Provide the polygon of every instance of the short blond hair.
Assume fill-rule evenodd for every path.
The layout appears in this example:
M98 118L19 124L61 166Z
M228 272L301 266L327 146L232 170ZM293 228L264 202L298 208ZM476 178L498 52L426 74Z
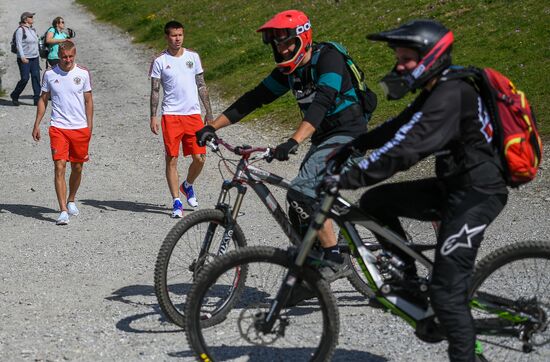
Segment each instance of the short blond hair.
M74 49L76 49L75 45L72 41L68 40L66 40L61 43L59 43L58 51L58 55L61 54L62 51L68 51Z

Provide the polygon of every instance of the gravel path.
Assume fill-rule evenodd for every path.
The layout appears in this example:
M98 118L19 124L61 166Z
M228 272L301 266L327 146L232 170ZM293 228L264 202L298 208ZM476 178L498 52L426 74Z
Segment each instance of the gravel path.
M146 360L191 359L192 354L181 331L166 322L160 314L153 291L153 272L156 255L163 238L174 223L169 216L171 202L165 181L162 140L150 132L148 124L149 81L146 74L153 51L132 44L129 36L107 25L99 23L81 7L69 0L43 1L2 1L0 5L0 21L6 27L0 36L5 55L0 59L8 73L3 77L3 87L10 93L19 77L14 57L9 51L9 41L22 11L36 11L36 26L41 34L54 16L63 15L69 26L77 31L77 61L90 69L93 79L95 107L95 125L90 151L91 161L85 165L82 185L76 198L82 214L72 218L69 227L55 227L54 221L58 214L53 182L53 164L50 157L48 137L37 143L30 137L36 109L32 105L30 83L23 94L21 107L12 107L8 95L0 100L0 198L0 302L2 306L0 329L0 360ZM341 303L341 334L335 360L385 361L444 360L445 344L429 345L419 342L400 319L362 306L362 301L346 282L339 282L334 285ZM546 238L550 231L550 176L543 170L541 177L520 191L512 193L508 207L491 228L480 255L485 254L497 247L517 240ZM286 240L251 193L244 204L245 217L240 220L251 244L286 245ZM240 124L222 131L221 135L232 143L248 143L256 145L274 145L288 137L291 131ZM204 209L215 203L221 182L215 157L209 157L204 173L196 183L199 201ZM285 177L291 177L299 166L297 161L283 164L274 162L267 168ZM423 173L431 165L425 164L414 169L416 174ZM186 169L188 162L180 161L180 171ZM215 114L223 108L214 101ZM44 135L48 126L43 122Z

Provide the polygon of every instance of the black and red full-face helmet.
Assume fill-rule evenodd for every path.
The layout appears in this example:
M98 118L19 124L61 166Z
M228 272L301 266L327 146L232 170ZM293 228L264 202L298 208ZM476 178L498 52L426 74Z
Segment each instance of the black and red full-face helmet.
M441 73L452 64L451 53L454 38L452 32L437 21L431 20L413 20L397 28L372 34L367 35L367 39L387 42L391 48L407 48L414 49L419 55L418 65L411 72L403 73L397 73L395 66L392 71L382 78L381 83L388 99L393 100L402 98L408 92L423 87L428 81Z
M312 35L311 24L308 17L302 11L292 10L287 10L277 14L258 29L257 32L262 32L262 39L265 44L271 44L276 64L279 70L285 74L291 74L301 63L305 55L312 45ZM290 41L296 39L296 46L291 58L286 60L281 56L277 50L277 44Z

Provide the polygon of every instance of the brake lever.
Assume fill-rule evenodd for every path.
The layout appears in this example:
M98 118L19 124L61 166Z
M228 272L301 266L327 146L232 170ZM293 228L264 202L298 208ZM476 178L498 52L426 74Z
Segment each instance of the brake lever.
M269 163L273 161L273 149L271 148L267 148L267 150L261 155L263 159L264 159Z
M212 151L217 152L219 150L219 146L215 141L215 139L211 139L207 141L206 142L206 146L208 146Z

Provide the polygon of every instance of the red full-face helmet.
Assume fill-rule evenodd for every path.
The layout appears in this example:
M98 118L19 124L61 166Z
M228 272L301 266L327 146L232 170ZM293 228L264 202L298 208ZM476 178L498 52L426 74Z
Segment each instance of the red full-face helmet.
M302 11L292 10L287 10L277 14L258 29L257 32L262 32L262 39L265 44L271 44L273 51L275 61L279 70L285 74L291 74L301 63L305 55L312 45L312 35L311 24L308 17ZM290 59L283 59L277 49L278 44L293 40L294 38L296 42L296 46Z

